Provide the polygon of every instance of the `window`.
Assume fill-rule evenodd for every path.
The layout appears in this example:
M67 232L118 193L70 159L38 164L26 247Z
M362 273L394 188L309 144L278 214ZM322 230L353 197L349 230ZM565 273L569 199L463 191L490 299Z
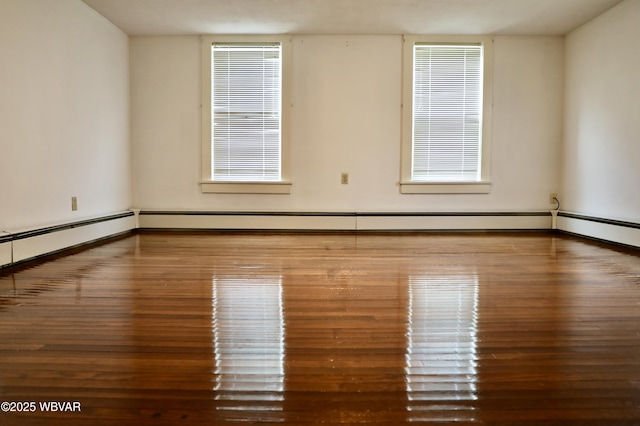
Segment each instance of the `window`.
M401 192L407 193L489 193L489 160L491 93L491 40L486 38L450 37L444 38L405 36L404 43L402 169Z
M287 84L290 43L285 37L271 36L242 37L237 36L214 36L203 38L203 117L202 192L243 193L289 193L291 185L288 179L288 115L289 102L285 102L289 93Z

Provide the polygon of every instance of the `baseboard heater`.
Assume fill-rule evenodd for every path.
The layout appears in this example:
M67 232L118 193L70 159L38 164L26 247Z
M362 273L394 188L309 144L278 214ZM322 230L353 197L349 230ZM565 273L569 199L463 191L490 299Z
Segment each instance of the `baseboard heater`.
M113 236L130 231L136 227L135 216L132 211L128 211L89 219L40 228L27 230L11 233L0 234L0 267L4 267L54 253L63 250Z
M551 229L551 212L455 212L451 213L415 212L392 213L378 212L222 212L200 211L164 211L142 210L139 214L139 228L144 229L235 230L277 230L310 231L320 230L333 231L422 231L455 230L544 230Z
M216 230L337 231L489 231L550 230L552 223L551 212L347 212L236 212L135 210L103 216L81 221L11 233L0 233L0 268L106 238L129 232L135 229ZM640 248L640 223L602 218L560 211L557 218L557 231L632 247Z
M575 213L561 211L558 213L557 224L557 229L563 232L589 238L633 247L640 248L640 223L591 216Z

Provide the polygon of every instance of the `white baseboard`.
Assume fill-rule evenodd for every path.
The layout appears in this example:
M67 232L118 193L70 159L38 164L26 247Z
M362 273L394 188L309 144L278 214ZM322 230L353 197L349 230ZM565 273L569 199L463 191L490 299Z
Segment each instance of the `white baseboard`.
M536 213L466 213L462 214L444 213L445 214L387 215L366 215L358 216L358 230L388 231L406 231L471 230L546 230L551 229L551 215L547 213L540 214Z
M343 214L286 214L264 213L225 213L203 212L147 212L143 210L139 216L139 224L141 229L191 229L214 230L354 230L356 225L355 215L347 213Z
M12 262L12 243L10 239L10 234L0 234L0 267L8 264Z
M398 231L493 230L551 230L551 214L543 212L388 213L324 213L232 212L177 212L143 211L138 215L128 212L57 226L13 233L0 233L0 267L27 260L130 231L136 228L149 229L263 230L324 231ZM586 216L561 211L557 218L557 230L564 232L640 248L640 224Z
M4 242L0 243L0 266L4 266L27 260L98 240L130 231L135 228L135 218L133 212L127 212L71 223L19 232L3 238Z
M561 231L586 237L636 247L640 247L640 224L636 223L613 220L588 216L565 212L559 212L557 220L557 229Z
M355 213L334 213L216 212L192 212L144 211L139 214L139 224L141 229L186 229L221 230L288 230L311 231L320 230L333 231L396 231L447 230L512 230L551 229L551 216L549 212L511 213Z

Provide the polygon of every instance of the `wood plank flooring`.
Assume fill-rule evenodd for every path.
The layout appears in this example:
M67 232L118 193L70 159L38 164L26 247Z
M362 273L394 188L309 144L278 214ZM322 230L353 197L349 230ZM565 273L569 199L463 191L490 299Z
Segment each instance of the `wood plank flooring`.
M0 413L0 425L148 425L275 424L505 424L611 425L640 424L640 254L563 235L544 233L506 234L222 234L141 233L50 260L0 272L0 402L9 402Z

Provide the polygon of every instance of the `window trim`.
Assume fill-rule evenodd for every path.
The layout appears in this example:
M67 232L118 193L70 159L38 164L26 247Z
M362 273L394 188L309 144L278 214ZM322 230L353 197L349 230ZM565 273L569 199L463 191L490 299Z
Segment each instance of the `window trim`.
M291 72L292 57L291 52L291 35L207 35L201 37L201 175L200 185L202 193L287 194L291 192L292 183L290 179L290 150ZM282 84L281 133L281 180L274 182L258 182L244 181L240 182L214 181L211 174L211 154L212 150L211 131L211 47L214 42L219 43L230 42L280 42L282 47Z
M468 194L489 193L491 188L490 175L490 156L492 112L493 72L493 38L489 36L445 36L403 35L402 104L402 127L400 192L404 194ZM479 181L463 182L423 182L413 181L411 172L413 151L413 48L416 43L459 43L482 44L484 60L483 67L484 78L483 85L483 111L481 157L481 175Z

